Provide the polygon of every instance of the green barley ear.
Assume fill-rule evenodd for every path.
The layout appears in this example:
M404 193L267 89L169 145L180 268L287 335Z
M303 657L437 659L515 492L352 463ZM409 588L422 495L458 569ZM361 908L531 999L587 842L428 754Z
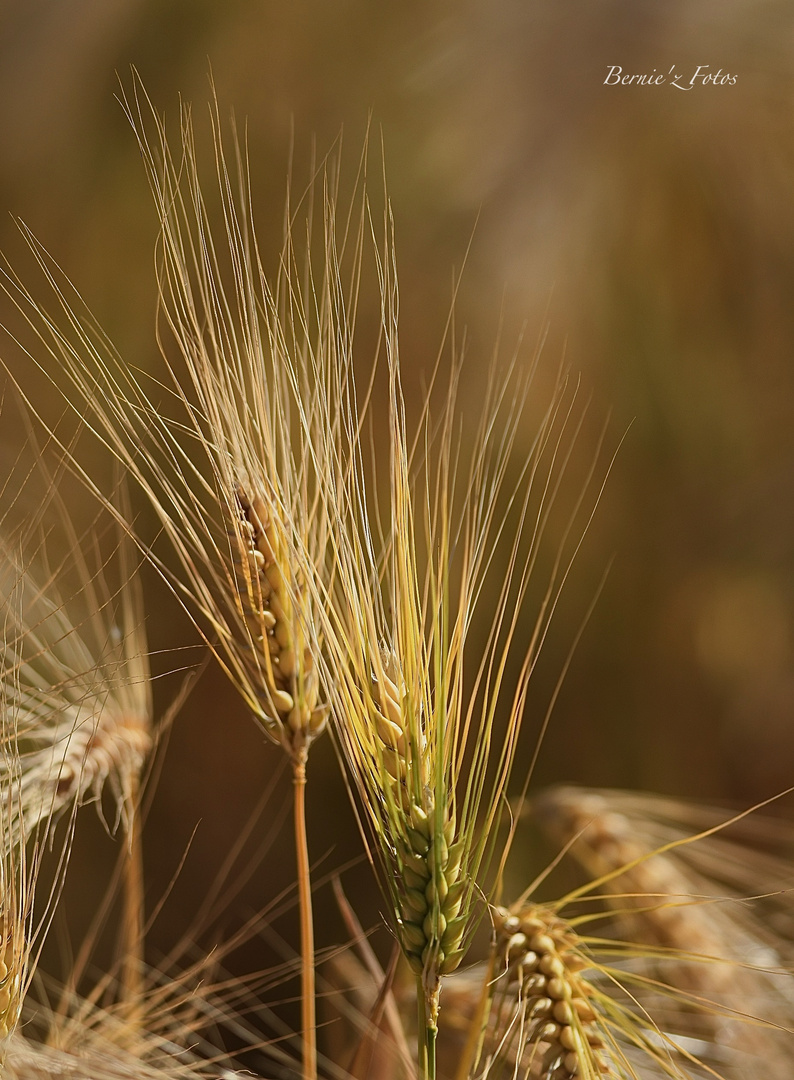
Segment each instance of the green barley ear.
M415 438L409 438L400 375L394 246L388 217L378 259L382 302L382 337L389 376L389 503L376 503L377 479L367 462L379 456L363 449L355 393L344 371L337 372L327 429L341 429L347 438L329 497L333 526L333 592L316 585L326 645L325 682L333 703L333 720L383 874L393 929L419 984L421 1057L424 1076L433 1076L441 980L460 965L483 909L482 898L497 886L496 838L524 711L527 685L569 565L560 554L530 639L517 640L519 621L545 529L568 459L573 435L567 423L576 403L562 378L541 420L540 429L520 462L512 452L524 424L534 365L494 368L470 453L464 453L456 411L457 359L439 416L431 416L433 399L426 402ZM472 657L469 633L488 596L495 596L483 653ZM519 671L515 687L505 687L505 672L513 659ZM504 577L493 579L500 542L504 544Z

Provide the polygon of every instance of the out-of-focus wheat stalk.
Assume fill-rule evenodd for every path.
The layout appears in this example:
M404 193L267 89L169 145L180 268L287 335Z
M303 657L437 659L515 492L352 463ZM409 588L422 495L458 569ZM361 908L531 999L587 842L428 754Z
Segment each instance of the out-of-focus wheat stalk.
M48 831L65 812L92 800L102 814L102 794L109 789L113 803L113 828L122 822L127 843L124 933L125 973L122 981L128 996L134 997L143 955L143 887L140 824L137 816L140 778L154 739L151 681L144 625L143 599L135 564L135 550L127 531L117 526L111 552L100 551L98 521L83 533L78 533L58 492L58 477L51 474L40 455L24 483L26 502L31 503L31 488L38 488L37 513L12 529L12 510L22 494L18 492L3 516L5 535L0 536L0 604L5 612L5 641L0 670L0 693L14 717L15 728L5 736L13 743L19 764L19 792L10 840L18 845L42 828ZM13 781L0 767L0 784ZM128 511L125 492L120 492L119 504Z
M56 819L67 807L90 799L98 803L105 785L112 790L117 817L132 834L138 779L152 742L152 707L145 638L136 579L129 578L119 594L112 595L102 573L83 577L83 589L65 601L56 582L65 567L40 566L39 572L24 566L19 555L3 543L0 585L4 607L8 612L1 690L7 705L17 704L13 740L19 751L23 782L12 839L31 834L40 822ZM19 604L8 603L16 591Z
M26 713L19 666L8 666L4 658L2 690L0 694L0 893L0 1070L4 1070L5 1054L15 1035L44 938L54 915L71 846L71 837L67 834L60 848L54 853L55 870L52 874L49 894L34 904L36 884L44 851L53 851L51 817L27 813L27 788L26 765L17 735L25 720ZM4 594L1 607L0 646L19 624L24 604L24 574L18 570L18 565L4 563Z
M794 1045L794 989L791 972L794 961L794 924L791 913L793 882L790 828L757 813L726 817L723 811L648 794L558 787L543 793L532 805L536 816L555 837L561 839L596 882L588 891L602 894L625 950L635 946L642 972L633 976L647 997L656 983L660 991L652 1015L687 1035L736 1053L768 1060L767 1075L784 1077Z

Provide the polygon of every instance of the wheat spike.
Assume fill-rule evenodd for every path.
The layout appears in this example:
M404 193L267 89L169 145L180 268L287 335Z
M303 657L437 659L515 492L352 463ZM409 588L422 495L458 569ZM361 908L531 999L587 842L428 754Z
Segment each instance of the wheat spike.
M685 1080L710 1074L723 1080L735 1074L713 1070L705 1044L664 1028L664 1008L656 1013L651 1004L659 1005L632 965L644 953L636 944L615 955L608 943L581 932L582 919L564 919L557 911L561 904L544 905L521 900L507 909L493 909L494 937L490 962L481 980L479 1018L472 1028L457 1076L475 1076L494 1080L521 1075L532 1080L659 1080L664 1077ZM661 1000L677 991L658 982Z

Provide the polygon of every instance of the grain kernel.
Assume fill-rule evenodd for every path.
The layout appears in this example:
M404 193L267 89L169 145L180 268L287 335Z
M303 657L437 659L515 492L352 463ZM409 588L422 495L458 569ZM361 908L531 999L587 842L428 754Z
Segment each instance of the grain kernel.
M581 1021L587 1023L595 1019L595 1012L587 1000L580 997L574 997L571 1003Z
M327 723L328 717L330 713L330 706L325 704L315 708L310 714L309 723L309 728L313 734L318 735L323 731Z
M547 991L550 997L559 1000L570 996L570 989L567 983L564 979L557 977L553 977L548 980Z
M428 911L424 921L423 926L427 939L431 939L436 938L441 939L446 929L447 923L445 916L439 912L436 916L432 911Z
M565 975L565 965L558 955L545 955L540 958L539 964L540 970L549 976L560 978Z
M423 948L426 944L427 938L422 928L414 923L405 921L403 924L403 935L408 945L418 949Z
M290 713L294 707L294 699L288 692L278 689L273 689L270 694L273 705L280 713Z
M426 888L427 878L427 874L422 874L409 865L405 864L403 868L402 873L404 881L408 888L423 890Z
M409 841L412 851L423 856L427 855L430 849L430 843L427 836L415 829L409 826L407 832ZM386 753L384 753L384 761L386 761ZM430 860L428 857L428 864L430 867Z
M429 839L432 831L431 823L426 813L422 807L415 803L412 806L410 812L411 823L413 827L424 835Z
M427 904L424 893L414 889L406 889L403 897L405 905L413 910L413 914L406 912L405 917L411 920L417 916L423 918L427 911Z
M556 947L554 941L550 936L542 933L535 933L529 941L533 950L540 954L556 954Z
M295 671L295 654L293 649L285 648L279 655L278 660L280 673L285 678L290 679Z
M556 1020L562 1024L569 1025L572 1023L573 1015L569 1002L562 1000L558 1000L553 1008L553 1014Z
M571 1026L566 1025L560 1029L559 1040L561 1044L566 1050L575 1051L577 1048L576 1038L574 1030Z

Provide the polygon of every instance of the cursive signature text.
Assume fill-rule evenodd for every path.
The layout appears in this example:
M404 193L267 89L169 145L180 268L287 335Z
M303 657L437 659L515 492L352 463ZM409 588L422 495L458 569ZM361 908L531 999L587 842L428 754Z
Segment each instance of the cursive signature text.
M697 86L714 86L735 85L738 77L719 68L715 71L708 65L699 65L689 79L677 71L674 64L666 74L657 72L655 67L650 73L636 74L624 74L622 67L617 65L611 65L603 85L642 86L657 86L666 84L685 91L690 90Z

